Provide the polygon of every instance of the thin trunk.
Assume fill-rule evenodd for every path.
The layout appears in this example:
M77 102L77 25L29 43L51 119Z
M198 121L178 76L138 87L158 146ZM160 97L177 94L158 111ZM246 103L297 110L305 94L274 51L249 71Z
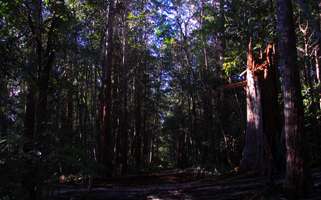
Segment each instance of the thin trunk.
M103 65L104 73L104 84L103 93L104 93L102 101L102 126L100 142L100 160L102 164L106 167L106 171L105 176L112 176L113 172L113 147L112 119L111 115L112 97L112 84L111 77L112 79L113 59L113 50L114 52L113 36L114 12L114 1L112 0L109 2L108 17L106 39L107 43L106 48L107 52L105 56Z
M214 157L218 154L215 151L213 156L210 153L210 147L214 148L214 152L215 150L215 145L211 143L215 140L215 136L213 136L214 132L212 132L212 126L213 122L212 115L213 108L211 103L212 99L212 97L211 90L208 90L208 78L209 72L208 59L208 55L206 45L206 40L204 34L202 34L202 38L204 62L204 67L200 68L201 73L201 77L203 82L203 91L202 98L203 108L204 136L203 140L206 141L210 141L205 143L205 145L203 145L203 154L202 163L205 164L211 161L210 157ZM201 9L201 16L200 23L203 27L204 9L205 9L204 0L202 0L201 3L202 8Z
M121 142L120 153L121 174L126 174L128 170L128 162L127 164L128 156L128 123L128 101L127 94L128 88L127 90L128 84L128 69L127 64L128 66L127 59L127 26L128 26L126 18L127 16L127 10L125 10L125 11L122 18L123 25L122 32L122 60L121 79L122 77L121 84L122 97L121 106L120 131Z
M218 37L218 42L217 46L219 59L219 67L217 70L218 77L221 79L223 78L223 73L222 73L224 61L226 44L225 37L225 0L220 0L220 8L219 6L220 14L220 19Z
M137 67L137 71L135 75L135 154L135 166L136 170L140 170L142 162L142 114L142 87L141 78L142 70L140 65L138 66Z

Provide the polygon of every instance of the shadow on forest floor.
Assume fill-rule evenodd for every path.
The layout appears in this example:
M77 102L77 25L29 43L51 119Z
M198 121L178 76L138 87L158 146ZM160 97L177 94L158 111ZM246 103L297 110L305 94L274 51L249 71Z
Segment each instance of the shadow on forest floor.
M56 185L51 195L50 200L215 200L237 200L280 199L286 199L282 194L282 179L274 181L274 184L268 184L265 177L257 177L254 173L238 174L228 174L214 177L201 175L188 171L180 171L176 170L160 173L150 174L138 176L131 176L101 180L96 180L91 189L77 185ZM313 193L305 199L314 200L321 199L321 170L317 170L313 173L314 181Z

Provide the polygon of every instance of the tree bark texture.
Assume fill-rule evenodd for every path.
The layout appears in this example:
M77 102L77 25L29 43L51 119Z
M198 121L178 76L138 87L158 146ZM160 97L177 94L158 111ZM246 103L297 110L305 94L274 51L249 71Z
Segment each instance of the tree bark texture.
M278 41L279 51L279 67L283 74L283 87L284 109L284 129L286 144L286 164L287 162L286 171L286 186L288 193L292 199L301 197L307 190L309 186L309 180L305 148L305 138L303 124L303 114L304 116L299 71L297 63L296 40L293 18L292 4L291 0L277 0L277 28L279 35Z
M275 64L275 55L274 46L271 44L268 45L264 53L260 53L260 59L255 60L251 42L250 41L247 62L247 83L246 89L247 101L247 122L245 142L241 164L241 168L244 170L256 170L265 175L271 175L272 171L276 166L277 148L277 141L279 137L278 113L277 90L277 80Z

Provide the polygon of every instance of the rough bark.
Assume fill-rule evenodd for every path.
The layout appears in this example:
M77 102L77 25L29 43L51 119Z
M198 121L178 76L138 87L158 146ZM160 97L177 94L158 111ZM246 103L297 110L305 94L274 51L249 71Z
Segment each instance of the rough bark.
M280 140L281 126L279 122L280 118L280 111L278 103L278 84L276 60L275 61L276 55L274 45L270 44L266 47L265 55L266 57L264 62L260 65L264 67L261 72L263 77L263 79L260 84L262 91L262 97L263 123L263 128L265 140L264 148L265 154L264 158L265 160L265 164L263 168L268 175L272 175L274 169L275 170L279 171L283 168L282 156L280 156L281 149L280 144Z
M296 42L296 37L294 28L292 4L291 0L277 0L277 28L279 35L279 67L283 73L283 87L284 109L284 128L286 143L286 149L287 153L286 158L286 183L285 183L288 193L291 198L299 198L305 193L310 185L308 170L306 159L305 138L303 127L303 108L299 70L297 63Z
M247 69L247 84L246 88L247 100L247 122L245 142L241 164L241 168L244 170L256 170L265 175L270 176L274 167L275 169L276 162L275 162L277 155L277 140L279 136L278 115L277 88L277 80L274 56L275 57L274 48L272 44L268 45L264 53L264 58L262 52L259 59L255 61L254 57L251 42L250 43L248 52Z
M259 77L254 74L255 63L254 58L251 41L248 48L247 66L247 82L246 91L247 113L247 123L245 141L241 163L241 168L244 170L257 170L261 168L263 160L263 138L264 140L263 133L263 118L261 98L261 90L259 82Z

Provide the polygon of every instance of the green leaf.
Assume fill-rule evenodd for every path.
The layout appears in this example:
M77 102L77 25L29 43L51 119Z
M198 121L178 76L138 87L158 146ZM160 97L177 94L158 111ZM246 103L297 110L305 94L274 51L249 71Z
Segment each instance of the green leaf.
M175 41L175 39L173 38L168 37L164 39L164 44L169 46L173 44Z
M49 5L50 1L51 0L44 0L44 3L47 7Z

